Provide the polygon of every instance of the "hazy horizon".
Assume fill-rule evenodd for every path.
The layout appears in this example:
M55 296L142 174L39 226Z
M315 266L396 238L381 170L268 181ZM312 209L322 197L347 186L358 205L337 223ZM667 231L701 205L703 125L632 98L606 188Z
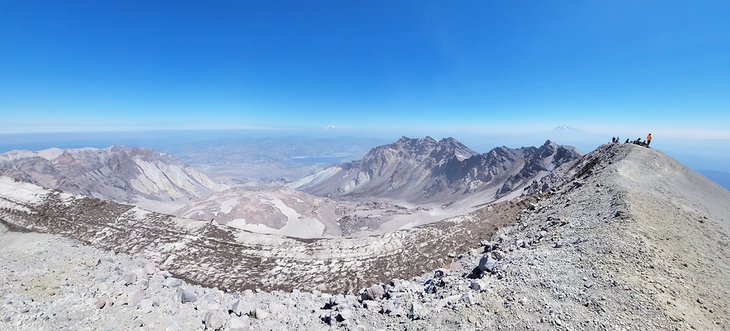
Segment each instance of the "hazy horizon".
M505 133L482 134L451 132L404 131L400 133L378 133L325 129L305 131L281 130L168 130L146 131L85 132L0 134L0 154L16 149L37 150L54 147L65 148L95 147L100 148L115 145L124 145L153 148L164 152L177 145L219 141L223 142L250 141L254 139L302 137L327 140L358 139L372 141L374 146L391 143L403 136L419 138L428 135L438 139L452 136L477 152L484 153L495 147L504 146L515 148L529 146L539 146L547 140L551 140L557 143L576 147L583 154L588 153L600 145L609 142L613 136L572 128L565 130L554 128L527 133L503 134ZM730 140L711 140L666 138L654 133L653 147L666 153L691 168L701 172L729 189L730 170ZM641 133L630 136L613 135L626 139L646 138Z

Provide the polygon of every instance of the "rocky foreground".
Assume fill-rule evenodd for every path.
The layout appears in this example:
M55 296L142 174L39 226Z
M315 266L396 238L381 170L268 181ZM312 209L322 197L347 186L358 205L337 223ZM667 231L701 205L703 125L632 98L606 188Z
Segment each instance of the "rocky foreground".
M56 329L83 330L169 329L282 330L350 329L355 330L392 329L501 329L508 330L547 329L570 330L725 330L730 329L730 238L730 193L656 151L633 145L606 145L561 170L562 174L551 177L548 194L521 210L514 225L505 227L453 256L456 263L402 281L397 273L391 273L393 279L362 287L361 291L347 295L324 293L304 282L294 290L264 292L255 289L225 292L190 284L162 270L143 254L125 255L99 250L56 235L32 233L4 232L0 237L0 279L8 280L0 284L0 328L21 330ZM416 245L397 256L383 257L384 264L413 266L427 264ZM3 220L14 230L26 229L10 220L10 203L5 199ZM357 274L323 272L325 276L357 278ZM433 238L421 238L425 247ZM249 270L260 265L246 265Z

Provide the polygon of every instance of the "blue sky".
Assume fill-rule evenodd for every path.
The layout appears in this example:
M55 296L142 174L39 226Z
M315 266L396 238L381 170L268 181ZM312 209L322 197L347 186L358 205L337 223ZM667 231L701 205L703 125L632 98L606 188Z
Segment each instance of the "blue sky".
M163 1L0 1L0 132L233 128L312 129L333 125L342 131L419 131L435 133L526 132L547 130L563 123L596 132L639 133L650 131L675 138L730 139L730 1L298 1Z

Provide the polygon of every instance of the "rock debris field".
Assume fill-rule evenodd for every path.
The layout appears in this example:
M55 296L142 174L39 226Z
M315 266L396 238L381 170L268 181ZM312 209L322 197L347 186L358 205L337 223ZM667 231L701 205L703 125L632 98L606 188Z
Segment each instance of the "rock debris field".
M353 272L358 265L333 270L317 269L321 275L296 283L296 270L283 270L285 287L277 288L272 265L259 261L238 264L240 270L222 270L214 263L199 263L193 268L181 268L177 262L185 260L156 240L181 234L189 239L185 247L193 257L203 246L189 243L212 241L221 235L202 225L157 217L118 217L141 211L120 210L111 218L89 226L42 217L50 203L79 212L77 198L57 193L52 201L37 198L29 187L1 191L0 262L0 328L8 330L303 330L493 330L730 330L730 239L730 193L659 152L635 145L605 145L571 164L565 165L536 185L544 194L431 225L371 238L364 246L376 245L389 235L395 246L373 251L372 261L358 266L377 276ZM281 250L307 246L353 247L286 238L262 244L259 237L258 247L282 246ZM267 269L243 274L260 279L236 283L235 271ZM144 237L144 226L158 230L172 224L167 233L152 230L149 243L135 238ZM514 218L496 225L487 221L493 213ZM234 232L231 238L240 244L254 239ZM97 210L122 208L118 205L97 205ZM305 260L282 254L289 262ZM216 244L202 254L216 254ZM136 227L137 231L118 229L114 226ZM88 223L88 218L78 217L77 223ZM302 276L316 272L302 268ZM145 242L154 249L135 246ZM448 247L443 250L432 248L441 244ZM382 254L395 249L398 254ZM266 261L278 259L274 253Z

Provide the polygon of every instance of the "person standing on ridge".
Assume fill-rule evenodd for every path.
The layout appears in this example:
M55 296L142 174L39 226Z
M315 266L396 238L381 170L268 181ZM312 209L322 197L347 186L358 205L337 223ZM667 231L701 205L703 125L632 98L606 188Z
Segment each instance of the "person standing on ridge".
M651 133L649 133L647 137L646 145L648 148L651 142L652 138L652 137Z

